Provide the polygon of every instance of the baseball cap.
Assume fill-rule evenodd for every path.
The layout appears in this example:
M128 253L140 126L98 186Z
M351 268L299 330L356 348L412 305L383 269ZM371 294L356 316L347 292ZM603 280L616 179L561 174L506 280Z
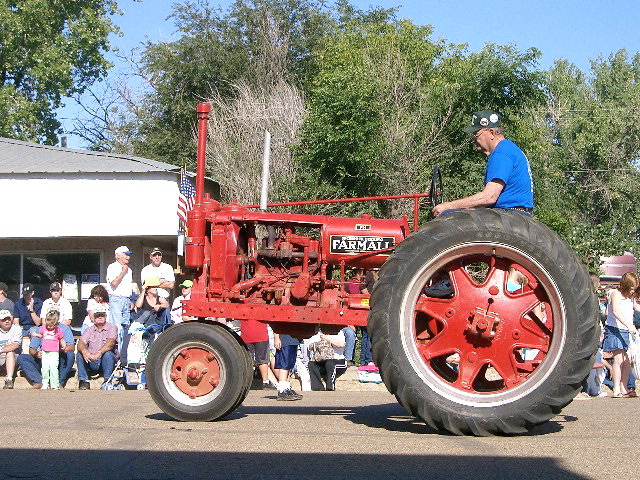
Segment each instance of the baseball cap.
M8 287L6 283L2 282L0 282L0 291L4 292L6 295L8 292Z
M473 113L471 122L471 126L464 129L465 133L474 133L484 128L500 128L502 120L501 115L496 112L492 111L480 111Z
M129 250L127 246L121 246L115 249L115 254L124 254L131 255L133 252Z
M60 291L62 288L61 284L58 282L52 282L50 286L50 291Z
M5 310L0 310L0 319L11 318L12 318L12 314L9 310L3 309Z
M162 252L160 248L158 247L154 247L151 251L150 255L153 255L158 253L162 255Z
M25 283L23 286L22 291L23 295L25 295L32 294L34 291L33 285L29 283Z
M193 281L191 280L184 280L179 286L187 288L192 288L193 286Z
M106 312L107 313L105 308L101 306L96 306L93 312L94 317L97 316L106 316Z

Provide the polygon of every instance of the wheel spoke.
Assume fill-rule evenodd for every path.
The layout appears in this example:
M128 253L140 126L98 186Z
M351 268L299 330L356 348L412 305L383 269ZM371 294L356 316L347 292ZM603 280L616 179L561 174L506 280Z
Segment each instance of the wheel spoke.
M471 361L476 352L469 352L469 354L461 354L458 367L459 371L455 386L466 390L470 390L473 388L473 384L479 373L483 368L485 364L479 361Z
M516 368L515 355L513 350L508 350L504 349L496 352L492 365L502 378L506 388L512 388L518 385L522 380L522 374L519 373Z

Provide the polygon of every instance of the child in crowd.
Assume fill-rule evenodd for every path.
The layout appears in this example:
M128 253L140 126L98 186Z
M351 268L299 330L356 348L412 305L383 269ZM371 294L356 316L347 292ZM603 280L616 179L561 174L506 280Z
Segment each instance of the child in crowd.
M42 348L42 389L59 389L59 376L58 372L59 362L59 353L66 348L66 344L62 330L58 325L59 319L59 313L55 310L50 310L46 315L44 323L40 328L38 332L31 335L42 339L41 350Z

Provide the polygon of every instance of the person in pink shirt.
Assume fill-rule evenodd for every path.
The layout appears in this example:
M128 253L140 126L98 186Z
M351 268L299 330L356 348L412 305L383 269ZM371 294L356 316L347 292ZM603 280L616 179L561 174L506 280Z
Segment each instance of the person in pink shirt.
M58 325L60 316L57 310L50 310L46 315L44 323L37 332L32 335L42 338L41 348L42 350L42 389L59 389L59 376L58 372L59 362L59 353L66 348L66 344L62 330Z

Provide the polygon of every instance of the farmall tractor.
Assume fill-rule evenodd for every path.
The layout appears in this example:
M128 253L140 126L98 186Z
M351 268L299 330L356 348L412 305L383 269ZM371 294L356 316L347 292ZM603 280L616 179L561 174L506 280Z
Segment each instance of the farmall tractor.
M422 196L436 202L442 195L442 183L435 174L430 194L378 198L414 198L413 233L406 216L398 220L377 219L367 215L350 218L266 212L236 204L223 205L204 195L204 170L209 104L198 105L199 132L195 206L189 213L184 263L195 276L191 299L184 304L184 313L198 319L176 325L158 337L150 351L147 364L147 384L153 399L166 414L181 421L207 421L221 418L238 408L251 386L253 367L247 348L237 334L216 319L256 320L268 323L274 331L306 339L319 329L332 334L347 325L367 326L372 342L372 354L386 387L407 411L435 428L459 434L491 435L521 433L550 419L571 402L592 367L600 331L597 301L587 272L570 248L548 228L515 212L492 209L465 210L431 221L418 229L418 202ZM372 295L346 293L345 276L353 269L380 270ZM428 297L426 288L441 278L448 278L454 291L446 298ZM515 271L521 286L515 292L507 288L507 279Z

